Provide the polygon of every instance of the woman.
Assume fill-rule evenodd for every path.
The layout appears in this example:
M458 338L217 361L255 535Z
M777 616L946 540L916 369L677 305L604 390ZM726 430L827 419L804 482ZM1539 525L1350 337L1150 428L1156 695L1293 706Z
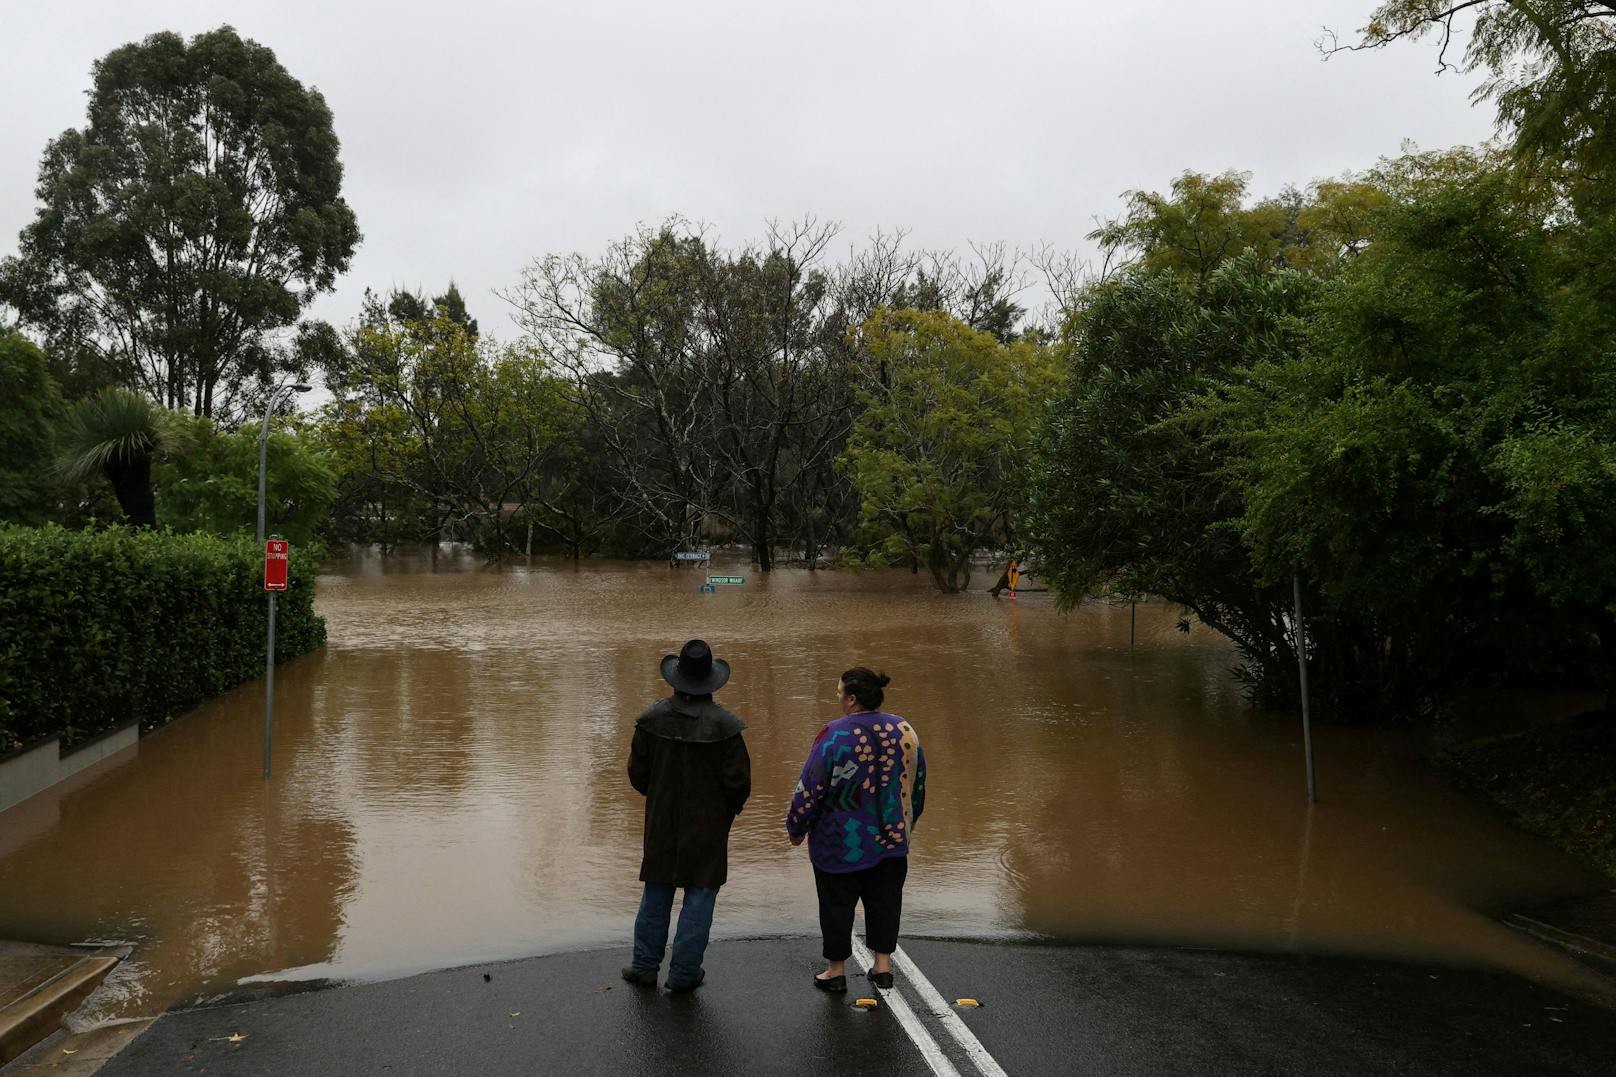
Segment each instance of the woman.
M832 992L846 991L845 961L851 956L855 905L863 900L867 943L874 956L869 978L875 987L890 988L893 983L891 957L897 944L910 834L924 807L925 763L915 731L905 719L880 710L890 678L861 666L843 673L836 688L842 715L821 728L805 763L785 823L794 846L807 838L816 881L826 970L815 977L815 987Z

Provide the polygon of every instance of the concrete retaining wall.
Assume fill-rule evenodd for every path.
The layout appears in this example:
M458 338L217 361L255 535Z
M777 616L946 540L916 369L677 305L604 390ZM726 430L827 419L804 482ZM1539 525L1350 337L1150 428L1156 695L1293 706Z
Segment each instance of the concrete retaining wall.
M0 811L7 809L137 744L139 735L138 723L130 724L97 737L64 755L57 738L51 738L16 753L0 761Z

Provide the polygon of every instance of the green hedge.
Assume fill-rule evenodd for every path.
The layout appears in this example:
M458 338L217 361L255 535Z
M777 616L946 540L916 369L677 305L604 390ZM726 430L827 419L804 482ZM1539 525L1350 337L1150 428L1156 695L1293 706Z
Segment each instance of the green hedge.
M0 526L0 755L45 736L60 735L68 745L139 718L143 731L159 726L221 692L263 674L267 605L262 587L262 548L251 540L124 529L86 530ZM313 595L317 564L310 551L293 550L289 588L277 602L277 661L284 661L320 646L325 641L325 621L313 613Z

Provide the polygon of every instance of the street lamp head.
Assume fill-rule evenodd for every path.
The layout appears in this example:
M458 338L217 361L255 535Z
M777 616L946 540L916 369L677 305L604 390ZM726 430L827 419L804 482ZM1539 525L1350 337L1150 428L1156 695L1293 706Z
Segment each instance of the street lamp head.
M291 386L294 391L301 393L312 391L312 386L306 384L298 383Z

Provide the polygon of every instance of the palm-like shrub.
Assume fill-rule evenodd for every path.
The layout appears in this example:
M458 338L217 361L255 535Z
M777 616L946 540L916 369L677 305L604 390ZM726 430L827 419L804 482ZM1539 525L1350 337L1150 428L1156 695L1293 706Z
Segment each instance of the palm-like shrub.
M155 505L152 478L153 460L172 439L173 433L168 413L137 393L121 388L110 388L77 404L67 418L59 444L58 465L64 477L74 482L99 472L107 478L129 523L146 528L155 525Z

